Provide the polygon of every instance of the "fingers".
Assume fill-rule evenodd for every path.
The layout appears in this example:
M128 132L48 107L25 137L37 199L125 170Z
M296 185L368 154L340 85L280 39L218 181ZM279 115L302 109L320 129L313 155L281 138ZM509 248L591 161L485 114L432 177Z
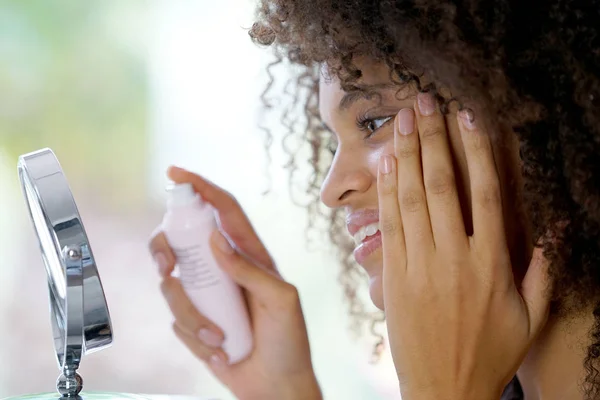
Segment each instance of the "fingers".
M209 203L217 210L222 228L239 248L245 254L267 268L275 270L274 263L241 207L232 195L216 185L198 175L183 169L176 167L170 167L168 170L168 177L176 183L191 183L197 193L199 193L203 200Z
M378 191L380 222L380 227L382 238L383 264L383 298L385 310L393 310L403 306L398 303L400 298L398 295L399 285L406 281L405 276L407 269L407 258L405 236L403 228L403 220L398 199L398 187L397 160L391 155L385 155L380 159L377 185ZM395 317L394 313L387 314L388 322L393 321Z
M216 348L222 345L224 338L223 331L208 319L199 313L186 294L182 285L179 279L172 277L167 277L161 284L161 290L176 321L181 330L201 341L207 346Z
M211 235L210 244L215 259L221 268L239 285L245 289L255 298L260 302L264 304L268 304L279 300L287 295L294 287L281 279L278 274L255 264L250 260L235 251L227 239L219 230L215 230Z
M491 142L488 134L481 131L479 126L474 119L474 113L470 110L465 110L458 113L458 121L468 166L472 200L473 231L474 229L473 241L475 245L481 244L487 247L494 246L495 250L506 251L505 234L502 210L502 200L500 184L495 164Z
M207 346L195 336L191 335L180 327L177 322L173 324L173 329L175 334L184 344L190 351L200 359L207 363L214 369L221 369L228 364L228 358L226 353L221 349Z
M445 119L438 109L437 104L433 96L428 93L419 93L415 106L415 113L419 134L423 172L423 178L433 237L436 248L442 247L456 251L467 247L468 242L466 234L455 180L454 167L450 150L448 135Z
M164 234L158 227L153 234L150 241L149 246L150 251L159 269L159 273L163 278L172 274L175 265L176 258L170 247Z
M380 160L378 178L378 191L380 222L380 228L382 235L382 240L384 263L384 267L393 266L406 259L406 251L402 217L398 201L397 170L397 163L395 158L390 155L384 155Z
M400 213L405 234L405 242L408 253L406 257L411 259L413 254L422 254L431 250L434 245L425 189L423 184L419 141L419 137L416 133L416 127L414 113L411 109L402 109L397 115L394 128L395 146L395 152L397 160L397 197L395 201L399 204Z
M524 301L528 311L530 322L530 338L532 339L537 335L544 325L549 313L550 295L550 290L548 273L549 261L543 254L543 249L540 247L536 247L533 252L532 259L521 285L521 295Z

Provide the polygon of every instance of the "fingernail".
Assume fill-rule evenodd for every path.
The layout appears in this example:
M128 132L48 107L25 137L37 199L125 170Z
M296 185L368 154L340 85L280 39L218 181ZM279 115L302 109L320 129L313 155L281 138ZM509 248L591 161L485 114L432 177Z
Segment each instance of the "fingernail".
M429 93L419 93L417 96L417 102L421 116L429 116L433 114L435 110L435 100L433 96Z
M391 173L394 161L391 155L385 155L380 158L380 170L382 174L387 174Z
M224 236L221 232L217 231L215 239L215 243L219 250L226 254L233 254L234 250L227 239Z
M226 366L226 362L225 361L219 354L216 353L212 355L211 356L209 360L209 361L212 366L216 368L223 368Z
M176 166L172 165L167 168L167 172L166 173L168 177L176 171L181 169L180 168Z
M223 342L223 340L219 335L212 331L204 328L199 331L198 336L201 341L208 346L211 347L217 348L221 346Z
M154 254L154 258L157 265L158 265L159 273L161 276L165 276L167 272L168 266L168 261L164 253L160 252Z
M459 115L465 127L470 130L474 130L476 128L474 112L470 109L466 109L459 112Z
M414 129L414 112L410 109L406 108L399 111L398 117L399 119L398 128L402 135L408 135L412 133Z
M187 171L183 168L175 165L170 165L167 170L170 171L168 170L172 171L176 170L181 171Z

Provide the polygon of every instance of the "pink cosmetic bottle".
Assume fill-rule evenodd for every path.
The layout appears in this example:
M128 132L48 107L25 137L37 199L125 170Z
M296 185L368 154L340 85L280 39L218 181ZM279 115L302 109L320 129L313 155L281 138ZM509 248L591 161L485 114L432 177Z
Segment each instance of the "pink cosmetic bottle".
M190 183L169 186L168 193L167 210L162 223L162 229L177 258L177 265L183 288L198 311L222 329L226 338L222 348L228 354L230 364L235 364L248 356L252 349L253 341L248 312L241 289L217 264L210 249L209 240L212 231L217 227L214 210L210 205L203 202Z

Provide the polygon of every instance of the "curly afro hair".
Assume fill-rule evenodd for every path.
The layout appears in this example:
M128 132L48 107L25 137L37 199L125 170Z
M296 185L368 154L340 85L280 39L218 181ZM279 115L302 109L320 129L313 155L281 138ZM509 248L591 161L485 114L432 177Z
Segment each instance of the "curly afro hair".
M595 320L584 366L587 372L584 387L588 399L600 397L599 359L600 355L600 158L600 0L549 0L544 2L463 0L261 0L256 19L249 33L256 43L274 48L278 62L290 63L299 74L293 78L292 102L283 118L289 129L283 145L290 155L290 174L294 174L298 166L299 148L290 149L289 142L294 136L311 148L309 162L313 171L307 189L313 200L308 206L311 224L325 214L331 224L329 232L332 240L341 250L343 268L340 277L351 305L351 313L361 320L374 318L364 312L357 298L357 288L363 277L350 258L351 245L344 234L337 211L324 211L319 204L318 191L328 168L328 143L317 112L319 67L324 65L339 79L345 91L360 90L361 70L354 64L359 56L388 65L391 78L400 86L412 83L418 90L433 92L444 110L452 99L437 88L448 87L452 93L486 102L493 116L514 131L519 138L524 186L524 199L535 239L547 234L560 240L548 240L543 247L551 262L550 272L553 282L553 311L566 313L592 307ZM290 117L290 110L300 104L304 111L301 134L297 135L298 122ZM517 399L522 395L515 379L509 388ZM432 84L421 86L423 75Z

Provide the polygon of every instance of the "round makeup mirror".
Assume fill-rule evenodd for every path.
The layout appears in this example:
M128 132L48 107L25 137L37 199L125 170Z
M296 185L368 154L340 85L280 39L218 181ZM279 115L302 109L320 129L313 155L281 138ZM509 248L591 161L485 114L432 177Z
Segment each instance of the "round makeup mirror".
M56 157L50 149L44 149L23 155L19 158L18 171L24 195L39 242L48 280L51 319L55 351L61 375L57 382L57 391L65 398L77 398L82 388L83 382L77 371L83 355L105 348L111 344L113 339L111 321L103 289L91 247L75 202L64 174Z

